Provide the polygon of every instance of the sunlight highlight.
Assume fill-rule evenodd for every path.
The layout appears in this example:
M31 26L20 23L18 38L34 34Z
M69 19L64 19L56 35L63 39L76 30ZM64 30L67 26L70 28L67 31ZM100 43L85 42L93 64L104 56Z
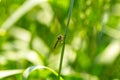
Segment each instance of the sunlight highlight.
M115 61L115 60L118 56L120 51L119 48L120 50L120 42L116 40L114 41L109 45L108 46L97 58L96 60L98 63L109 64Z

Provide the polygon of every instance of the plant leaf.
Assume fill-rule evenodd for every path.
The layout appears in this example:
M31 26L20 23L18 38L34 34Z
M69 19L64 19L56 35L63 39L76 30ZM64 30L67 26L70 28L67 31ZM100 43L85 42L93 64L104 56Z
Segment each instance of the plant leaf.
M48 67L40 65L38 66L33 66L29 67L24 71L23 76L23 80L27 80L27 79L31 72L32 72L39 69L41 70L45 69L51 72L57 76L58 76L58 73L52 69ZM61 80L63 80L62 76L60 79Z
M0 79L10 76L22 73L24 71L22 70L3 70L1 71L0 72Z

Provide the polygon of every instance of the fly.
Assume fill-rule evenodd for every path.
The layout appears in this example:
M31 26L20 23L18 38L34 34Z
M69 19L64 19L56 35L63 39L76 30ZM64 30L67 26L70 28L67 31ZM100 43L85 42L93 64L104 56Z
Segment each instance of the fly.
M54 50L58 44L59 42L60 44L62 40L63 42L63 36L61 35L60 34L57 38L57 40L54 46Z

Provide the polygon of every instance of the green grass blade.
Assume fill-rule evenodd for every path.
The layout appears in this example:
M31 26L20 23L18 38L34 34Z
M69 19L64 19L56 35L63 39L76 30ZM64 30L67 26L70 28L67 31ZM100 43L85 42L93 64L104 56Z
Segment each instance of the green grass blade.
M24 71L21 69L18 69L14 70L1 70L0 73L0 79L6 78L6 77L18 74L20 74Z
M58 76L58 73L52 69L48 67L40 65L38 66L32 66L26 69L23 74L23 80L27 80L29 75L30 75L30 73L36 70L40 69L41 70L45 69L51 72L57 76ZM63 80L62 76L61 78L60 76L60 80Z
M68 32L68 30L70 19L72 12L74 1L75 0L71 0L70 5L68 16L68 19L65 31L64 35L63 44L61 55L59 68L58 79L59 80L60 80L61 72L63 59L65 46L67 34Z

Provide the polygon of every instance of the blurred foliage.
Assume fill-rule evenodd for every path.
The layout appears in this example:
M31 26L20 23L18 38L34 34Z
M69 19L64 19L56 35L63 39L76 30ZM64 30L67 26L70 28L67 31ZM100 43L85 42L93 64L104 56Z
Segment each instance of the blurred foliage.
M0 0L0 70L5 71L3 70L25 69L28 67L35 65L42 65L50 67L54 70L58 71L59 61L62 43L58 45L56 49L53 49L56 40L59 34L64 34L66 23L68 16L68 12L69 4L70 0L51 0L43 2L38 1L26 0ZM62 75L65 80L120 80L120 35L119 37L120 31L120 0L75 0L74 6L70 23L67 39L64 59L62 71ZM37 79L46 80L41 77L46 77L53 76L52 74L48 75L48 73L43 71L37 72L38 71L31 73L30 80L35 80ZM1 78L1 80L21 80L21 74L17 74L17 75ZM41 73L45 75L36 75Z

